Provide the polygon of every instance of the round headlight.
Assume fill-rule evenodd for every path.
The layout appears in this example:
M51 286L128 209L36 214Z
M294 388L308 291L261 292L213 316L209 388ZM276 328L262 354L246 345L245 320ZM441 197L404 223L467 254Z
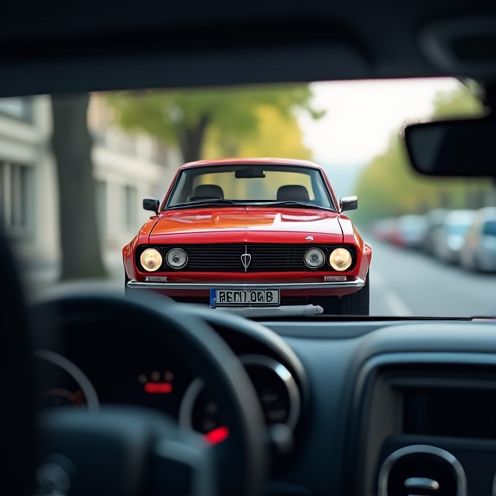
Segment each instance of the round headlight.
M307 267L312 268L317 268L323 265L325 261L325 257L324 253L321 249L317 248L309 248L305 253L304 258L304 262Z
M329 257L329 263L334 270L339 271L345 271L351 266L353 261L352 256L349 250L345 248L335 248L331 253Z
M147 248L141 253L140 258L140 262L143 269L149 272L153 272L158 270L162 264L162 257L160 253L157 249L153 248Z
M168 266L174 269L178 269L182 268L187 264L188 258L186 251L181 248L173 248L167 252L166 257L166 262Z

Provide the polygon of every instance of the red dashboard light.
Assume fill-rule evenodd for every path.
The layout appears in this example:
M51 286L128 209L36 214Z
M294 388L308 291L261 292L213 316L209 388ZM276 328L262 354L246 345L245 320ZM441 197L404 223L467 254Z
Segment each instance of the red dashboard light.
M172 392L173 388L171 383L165 382L148 382L144 384L144 389L145 393L152 394L168 394Z
M229 428L225 426L221 426L205 434L204 438L208 443L213 445L221 443L229 437Z

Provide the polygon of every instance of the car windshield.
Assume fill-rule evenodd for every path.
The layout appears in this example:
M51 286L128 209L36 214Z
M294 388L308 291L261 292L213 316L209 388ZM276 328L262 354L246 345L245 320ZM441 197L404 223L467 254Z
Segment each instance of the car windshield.
M331 207L330 197L320 172L314 168L277 165L251 165L229 165L217 167L197 167L185 170L180 173L170 199L167 204L168 207L195 205L206 200L233 200L240 204L265 203L271 203L283 201L297 201L311 205L327 208Z
M470 224L466 223L454 224L454 223L446 226L448 234L450 235L457 236L461 236L465 235L470 226Z
M318 315L309 306L334 316L443 317L496 316L496 257L494 209L496 202L495 182L488 180L421 177L408 165L402 132L407 123L487 114L477 82L447 78L322 82L108 92L63 96L41 95L0 100L0 222L16 253L27 287L38 294L70 281L105 280L121 292L155 290L180 301L215 307L256 306L269 313L288 309L288 315Z
M496 220L492 220L494 221L488 221L484 224L483 233L485 236L496 237Z

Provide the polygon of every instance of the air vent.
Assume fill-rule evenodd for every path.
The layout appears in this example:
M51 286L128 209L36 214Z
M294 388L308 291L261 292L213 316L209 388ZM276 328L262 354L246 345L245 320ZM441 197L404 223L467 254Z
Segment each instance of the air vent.
M379 496L466 496L466 480L465 473L461 464L451 453L438 447L427 445L409 445L394 452L386 458L381 467L379 475Z

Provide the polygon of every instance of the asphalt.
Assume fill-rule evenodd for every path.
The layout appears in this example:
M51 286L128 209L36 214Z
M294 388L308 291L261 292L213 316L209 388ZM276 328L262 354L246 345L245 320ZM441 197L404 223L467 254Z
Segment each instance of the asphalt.
M421 253L394 247L371 239L373 250L373 258L370 275L371 291L371 314L378 316L437 316L456 317L479 316L496 316L496 274L481 274L469 272L459 267L446 265Z

